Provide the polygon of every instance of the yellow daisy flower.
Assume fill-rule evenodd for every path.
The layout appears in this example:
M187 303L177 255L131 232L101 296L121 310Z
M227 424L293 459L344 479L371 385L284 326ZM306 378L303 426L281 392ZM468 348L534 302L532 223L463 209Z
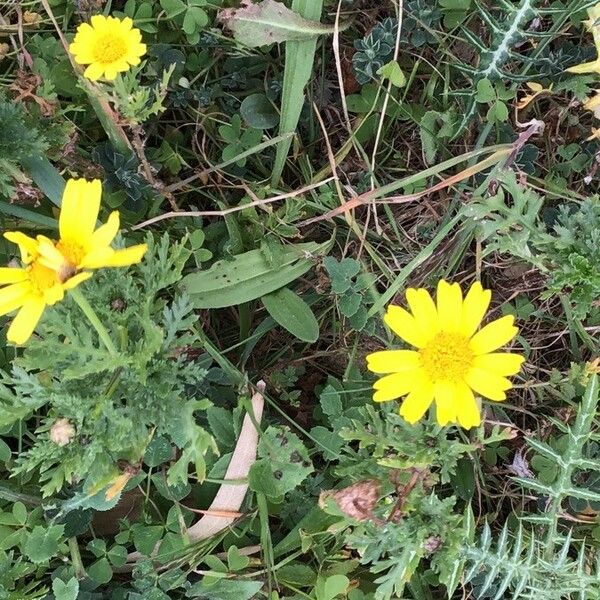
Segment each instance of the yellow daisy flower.
M106 223L95 229L98 217L102 192L100 180L70 179L67 183L63 194L59 222L60 240L56 243L43 236L38 236L37 240L40 263L57 272L60 281L65 282L81 270L108 267L122 267L140 262L147 250L147 244L140 244L124 249L115 250L110 246L119 229L120 220L118 211L112 211Z
M463 300L461 286L441 280L437 287L437 304L425 289L407 289L406 296L411 313L398 306L389 306L384 319L387 325L401 338L417 350L390 350L376 352L367 356L368 368L374 373L389 374L375 382L374 402L390 401L405 396L399 412L410 424L420 420L435 399L438 424L458 423L468 429L481 423L480 410L474 394L496 401L506 400L505 392L513 386L507 377L519 371L524 358L518 354L494 352L513 338L518 332L512 316L505 316L490 323L478 331L491 300L491 291L483 289L480 283L474 283Z
M70 45L69 49L78 64L89 65L84 72L84 76L94 81L103 76L108 80L114 80L118 72L125 72L133 65L138 65L147 48L142 41L141 31L133 27L132 19L126 16L123 20L110 16L96 15L91 17L91 23L83 23L78 27L74 40Z
M586 21L587 28L591 31L598 56L594 61L584 63L568 68L567 71L580 74L591 73L595 73L600 74L600 2L594 6L588 9L589 20Z
M66 282L61 282L56 272L42 264L36 251L36 241L20 232L7 232L3 236L19 245L23 262L24 268L0 267L0 285L5 287L0 287L0 317L19 309L8 330L7 339L16 344L23 344L32 334L41 317L46 306L52 305L63 299L65 291L72 289L91 276L91 273L81 273L71 278Z

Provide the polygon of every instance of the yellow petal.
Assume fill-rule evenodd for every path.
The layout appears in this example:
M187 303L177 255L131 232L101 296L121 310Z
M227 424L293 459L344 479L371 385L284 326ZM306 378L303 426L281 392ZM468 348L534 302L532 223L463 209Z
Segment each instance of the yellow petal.
M83 272L77 274L65 281L62 285L65 290L70 290L74 288L91 277L92 277L92 272Z
M52 305L60 301L64 298L64 287L60 284L58 284L44 290L43 298L46 305Z
M433 401L434 387L432 382L428 378L424 377L402 402L400 409L400 415L408 422L412 424L421 419Z
M461 326L461 331L466 337L470 337L475 333L487 311L491 300L491 290L484 290L480 282L476 282L471 287L464 300L463 306Z
M490 371L484 370L477 367L472 367L466 375L465 380L466 384L472 388L477 393L491 400L498 401L502 401L506 399L505 391L512 387L512 383L507 379Z
M23 305L12 322L7 333L7 340L18 345L25 343L32 334L42 315L45 307L44 301L39 298L33 298Z
M29 293L31 289L31 284L27 281L22 281L24 282L19 282L0 289L0 306L1 306L7 303L12 303L15 299L23 297Z
M444 280L440 280L437 289L437 307L440 329L444 331L459 331L462 318L462 294L461 289L458 283L450 284Z
M374 386L375 392L373 398L374 402L382 402L392 400L400 397L411 391L414 387L416 378L421 376L418 370L405 371L388 375L375 382Z
M420 363L419 356L417 352L409 350L387 350L373 353L366 357L368 369L372 372L377 373L393 373L408 370L412 370L418 367Z
M5 315L15 310L24 304L31 291L31 287L29 282L21 282L9 286L5 288L0 289L0 316Z
M117 73L117 69L113 66L115 65L109 64L111 65L106 65L104 71L104 76L107 81L112 81L116 79Z
M474 360L473 365L483 370L491 372L501 376L508 376L518 373L525 358L520 355L512 353L490 353L476 356Z
M417 289L409 288L406 292L406 297L411 311L422 333L430 340L439 330L438 313L434 302L427 290L423 289Z
M112 251L112 253L104 258L91 256L85 258L85 266L89 268L116 267L122 267L132 265L140 262L147 250L147 244L140 244L124 249Z
M87 67L84 72L84 76L93 81L97 81L102 75L104 71L104 67L99 63L94 62Z
M475 399L472 389L464 382L456 383L456 392L457 418L458 422L463 428L468 429L475 426L479 426L481 422L481 416L479 407Z
M70 179L67 183L63 195L59 225L61 240L71 241L85 248L89 242L95 227L99 212L102 189L100 180L87 181L83 179L76 180Z
M91 246L93 249L110 245L114 239L119 229L120 223L120 218L119 211L113 211L110 215L106 223L99 227L92 235L91 242Z
M518 332L518 328L514 326L514 318L511 314L491 322L473 336L470 341L470 346L475 355L485 354L493 351L503 346L516 336Z
M18 231L12 232L5 232L4 237L8 240L18 245L21 255L22 263L28 264L38 255L38 245L36 240Z
M441 426L456 422L457 408L455 400L455 395L456 391L454 385L446 381L439 381L435 383L433 391L436 405L436 415L437 421Z
M401 338L410 344L419 348L421 348L426 345L427 339L420 330L415 319L409 312L402 308L394 305L390 305L387 310L384 320L387 325Z
M0 284L2 285L16 283L23 281L27 278L27 273L25 269L19 268L4 267L0 269Z
M60 251L59 251L51 240L42 236L38 236L38 247L40 255L39 259L39 263L57 272L61 271L67 261Z

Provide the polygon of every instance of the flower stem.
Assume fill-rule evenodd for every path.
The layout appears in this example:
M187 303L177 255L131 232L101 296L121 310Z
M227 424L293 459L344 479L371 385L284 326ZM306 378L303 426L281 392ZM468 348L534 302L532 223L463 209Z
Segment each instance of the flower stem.
M72 289L70 292L71 297L73 298L87 318L91 325L95 328L100 338L106 347L110 354L114 356L118 354L118 353L106 329L89 303L86 298L82 295L80 291L76 289Z

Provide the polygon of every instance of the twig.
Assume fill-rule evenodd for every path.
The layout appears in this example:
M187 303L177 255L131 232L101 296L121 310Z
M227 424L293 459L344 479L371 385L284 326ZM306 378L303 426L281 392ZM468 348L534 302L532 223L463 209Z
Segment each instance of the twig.
M206 217L210 216L223 217L229 214L245 210L254 206L260 206L272 203L277 201L295 197L324 185L334 180L334 177L330 177L322 181L309 185L297 190L269 198L255 201L243 205L221 210L193 211L175 211L161 214L136 225L131 228L133 230L141 229L166 219L182 217Z

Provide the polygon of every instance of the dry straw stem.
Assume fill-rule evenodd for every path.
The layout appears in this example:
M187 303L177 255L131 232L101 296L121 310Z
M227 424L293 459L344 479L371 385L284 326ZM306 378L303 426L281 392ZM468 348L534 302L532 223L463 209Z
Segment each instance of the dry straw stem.
M235 522L241 515L240 510L248 489L247 479L251 467L256 460L256 455L259 437L258 427L261 421L264 407L264 393L266 386L265 382L261 380L256 385L256 390L251 399L252 416L247 413L243 419L242 428L223 481L208 510L195 512L202 512L203 516L187 530L187 537L191 543L196 543L218 534ZM128 555L127 564L117 570L121 572L130 571L135 563L144 557L139 553L135 552ZM158 551L158 544L153 552ZM240 484L240 480L247 481ZM229 479L232 483L226 483Z

